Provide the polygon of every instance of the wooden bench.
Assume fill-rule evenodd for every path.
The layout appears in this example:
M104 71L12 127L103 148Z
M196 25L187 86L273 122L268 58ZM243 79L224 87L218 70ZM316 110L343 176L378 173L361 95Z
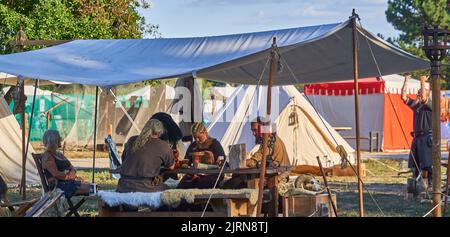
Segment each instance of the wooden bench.
M256 204L251 204L249 200L251 195L247 193L241 194L211 194L210 205L214 207L223 207L221 210L206 211L204 217L252 217L256 216ZM156 211L148 210L133 212L127 212L114 210L110 207L102 200L99 197L99 216L102 217L201 217L202 213L201 211L191 212L193 211ZM209 194L199 194L194 196L194 204L205 204L210 196Z

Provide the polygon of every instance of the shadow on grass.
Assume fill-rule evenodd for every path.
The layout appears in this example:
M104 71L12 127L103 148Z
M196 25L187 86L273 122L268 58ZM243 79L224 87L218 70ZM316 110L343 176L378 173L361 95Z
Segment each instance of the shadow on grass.
M363 201L365 216L380 217L420 217L426 214L432 207L431 202L422 202L418 199L406 198L406 186L402 184L373 183L364 185L363 192ZM340 216L359 216L359 196L356 182L352 183L333 182L330 186L337 197L337 205ZM369 191L372 196L369 195Z

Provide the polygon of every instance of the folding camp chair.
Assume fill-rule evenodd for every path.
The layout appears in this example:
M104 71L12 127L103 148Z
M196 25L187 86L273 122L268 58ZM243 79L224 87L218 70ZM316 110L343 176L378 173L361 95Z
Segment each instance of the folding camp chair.
M121 160L118 154L117 147L115 143L113 141L111 135L108 135L105 139L105 143L108 149L110 164L110 171L112 178L117 179L121 178L120 177L120 174L117 172L120 170L121 164Z
M37 167L38 172L40 177L43 189L46 194L53 190L51 190L47 179L45 175L44 176L44 171L42 167L42 154L35 154L33 153L32 155ZM69 211L66 215L66 217L72 216L73 215L77 217L81 217L77 211L86 200L85 195L75 195L78 196L83 196L83 197L78 203L74 205L71 199L72 198L67 198L67 200L69 207Z

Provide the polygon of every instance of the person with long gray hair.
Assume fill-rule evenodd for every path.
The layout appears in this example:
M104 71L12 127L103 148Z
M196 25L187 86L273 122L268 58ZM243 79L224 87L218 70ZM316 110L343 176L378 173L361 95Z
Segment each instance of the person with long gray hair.
M42 166L44 170L44 174L48 181L49 185L51 189L55 187L60 189L64 191L64 195L68 198L75 195L85 195L89 194L90 187L90 183L83 182L81 178L77 177L75 169L69 160L65 156L65 155L58 151L61 146L62 138L57 130L47 130L43 136L43 143L46 151L42 155Z
M161 140L160 137L165 132L163 123L156 119L150 119L145 125L139 136L132 137L127 142L125 146L124 152L127 151L127 158L122 164L120 173L121 177L118 183L117 192L150 192L161 191L168 188L163 182L163 179L160 173L161 166L170 169L174 169L175 165L175 159L168 142Z

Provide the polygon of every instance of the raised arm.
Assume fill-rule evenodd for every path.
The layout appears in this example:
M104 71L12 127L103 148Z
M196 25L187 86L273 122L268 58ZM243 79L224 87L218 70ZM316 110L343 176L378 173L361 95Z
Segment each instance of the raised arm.
M411 75L407 74L406 74L404 78L404 82L402 87L401 96L402 100L406 103L408 99L407 90L407 85L408 81L411 77Z
M425 86L425 82L428 80L429 76L422 75L424 76L420 76L421 90L422 92L420 96L421 96L420 100L423 104L424 103L428 102L428 92L426 90Z

